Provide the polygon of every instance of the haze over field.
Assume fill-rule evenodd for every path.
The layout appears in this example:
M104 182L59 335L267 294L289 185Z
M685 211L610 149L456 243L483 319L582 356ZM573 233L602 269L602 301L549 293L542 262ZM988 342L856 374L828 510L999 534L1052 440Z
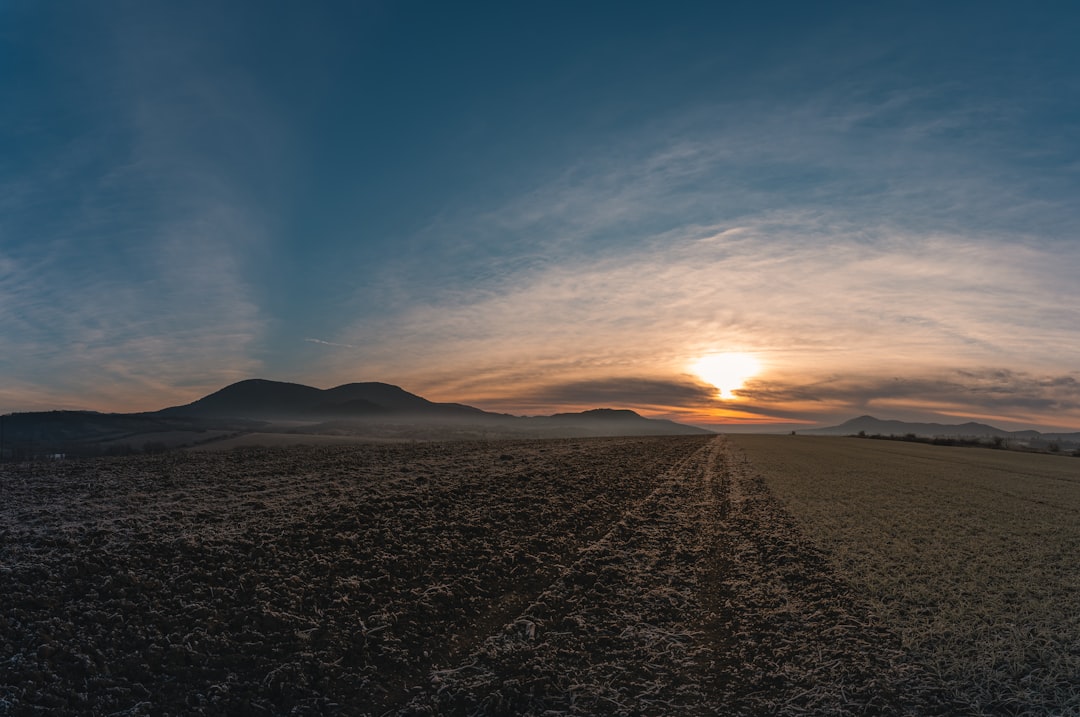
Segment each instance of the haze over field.
M2 3L0 16L0 413L66 408L133 412L187 404L229 383L253 377L327 387L365 380L400 385L431 400L529 416L609 407L728 431L745 423L768 431L834 423L862 414L917 421L1080 431L1080 202L1080 11L1072 3L762 3L734 8L728 3L316 3L105 1L79 4Z

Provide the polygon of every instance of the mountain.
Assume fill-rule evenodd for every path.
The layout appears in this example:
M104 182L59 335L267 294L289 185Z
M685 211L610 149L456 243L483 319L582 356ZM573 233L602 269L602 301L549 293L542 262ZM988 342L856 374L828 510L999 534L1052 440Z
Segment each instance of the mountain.
M498 415L460 404L432 402L392 385L376 382L352 383L324 390L298 384L256 379L250 379L233 384L189 404L162 409L153 415L204 418L242 418L264 420L307 420L380 417L475 418Z
M599 408L576 413L562 413L554 414L548 418L561 421L566 420L574 421L582 419L586 419L604 421L626 421L643 420L642 416L634 411L626 409L621 409Z
M304 385L256 379L251 379L229 385L190 404L163 409L152 413L161 416L181 416L199 418L228 417L260 418L282 416L291 416L309 411L320 403L324 391Z
M343 402L363 401L371 403L382 408L403 413L419 413L460 416L487 416L494 415L476 408L455 403L435 403L390 384L375 382L345 384L325 391L328 403L339 405Z
M955 436L976 437L1007 436L1011 433L986 424L970 422L962 424L916 423L893 420L882 420L868 415L864 415L847 421L837 426L803 430L803 434L834 435L852 435L864 432L869 435L904 435L910 433L921 436Z
M576 413L561 413L546 417L535 417L528 420L539 426L556 426L573 427L592 435L604 436L611 435L674 435L709 434L711 431L662 419L648 419L631 410L602 408Z
M461 424L465 423L505 429L514 433L540 433L546 435L665 435L709 433L705 430L664 420L648 419L631 410L602 408L576 413L563 413L545 417L519 417L487 412L477 408L457 403L436 403L392 385L378 382L352 383L324 390L298 384L252 379L233 384L186 405L167 408L150 415L170 417L261 420L266 421L319 421L333 423L328 428L338 432L349 429L349 420L359 423ZM324 426L320 424L307 429L314 432Z
M706 434L710 431L665 420L649 419L629 410L601 409L536 417L520 417L488 412L463 404L433 402L395 386L380 382L351 383L324 390L300 384L255 379L237 382L188 404L137 414L108 414L85 411L57 411L0 415L0 459L18 459L62 454L86 456L156 450L190 445L250 432L353 435L368 438L421 439L559 437Z
M922 437L975 438L1000 438L1029 443L1050 442L1058 442L1068 444L1080 444L1080 433L1043 433L1033 430L1009 431L986 424L971 422L958 424L922 423L880 419L865 415L847 421L837 426L800 430L799 433L813 435L855 435L862 433L867 435L900 436L911 434Z

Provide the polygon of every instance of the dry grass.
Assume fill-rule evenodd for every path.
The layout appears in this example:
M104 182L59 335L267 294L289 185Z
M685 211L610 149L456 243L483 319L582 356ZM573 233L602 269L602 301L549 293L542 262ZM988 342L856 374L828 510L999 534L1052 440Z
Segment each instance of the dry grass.
M837 438L781 436L738 436L730 439L765 477L768 486L796 518L798 525L828 556L833 567L868 599L875 621L899 634L906 649L949 685L971 714L1080 714L1080 505L1080 462L1073 458Z

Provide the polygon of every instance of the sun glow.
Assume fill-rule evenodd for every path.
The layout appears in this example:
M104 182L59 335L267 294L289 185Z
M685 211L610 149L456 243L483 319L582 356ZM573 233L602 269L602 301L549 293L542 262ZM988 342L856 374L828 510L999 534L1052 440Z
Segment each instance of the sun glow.
M760 372L762 364L751 354L733 352L708 355L701 358L691 366L691 370L701 378L719 389L720 398L731 399L735 398L734 392L743 387L745 381Z

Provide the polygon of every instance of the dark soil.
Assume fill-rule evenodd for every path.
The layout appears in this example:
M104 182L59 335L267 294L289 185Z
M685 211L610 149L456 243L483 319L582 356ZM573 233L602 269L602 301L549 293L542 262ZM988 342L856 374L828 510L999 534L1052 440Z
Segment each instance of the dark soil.
M800 539L791 522L720 437L671 437L289 448L2 466L0 487L0 714L178 715L183 714L928 714L949 712L950 702L924 673L906 661L890 632L866 623L857 600Z

